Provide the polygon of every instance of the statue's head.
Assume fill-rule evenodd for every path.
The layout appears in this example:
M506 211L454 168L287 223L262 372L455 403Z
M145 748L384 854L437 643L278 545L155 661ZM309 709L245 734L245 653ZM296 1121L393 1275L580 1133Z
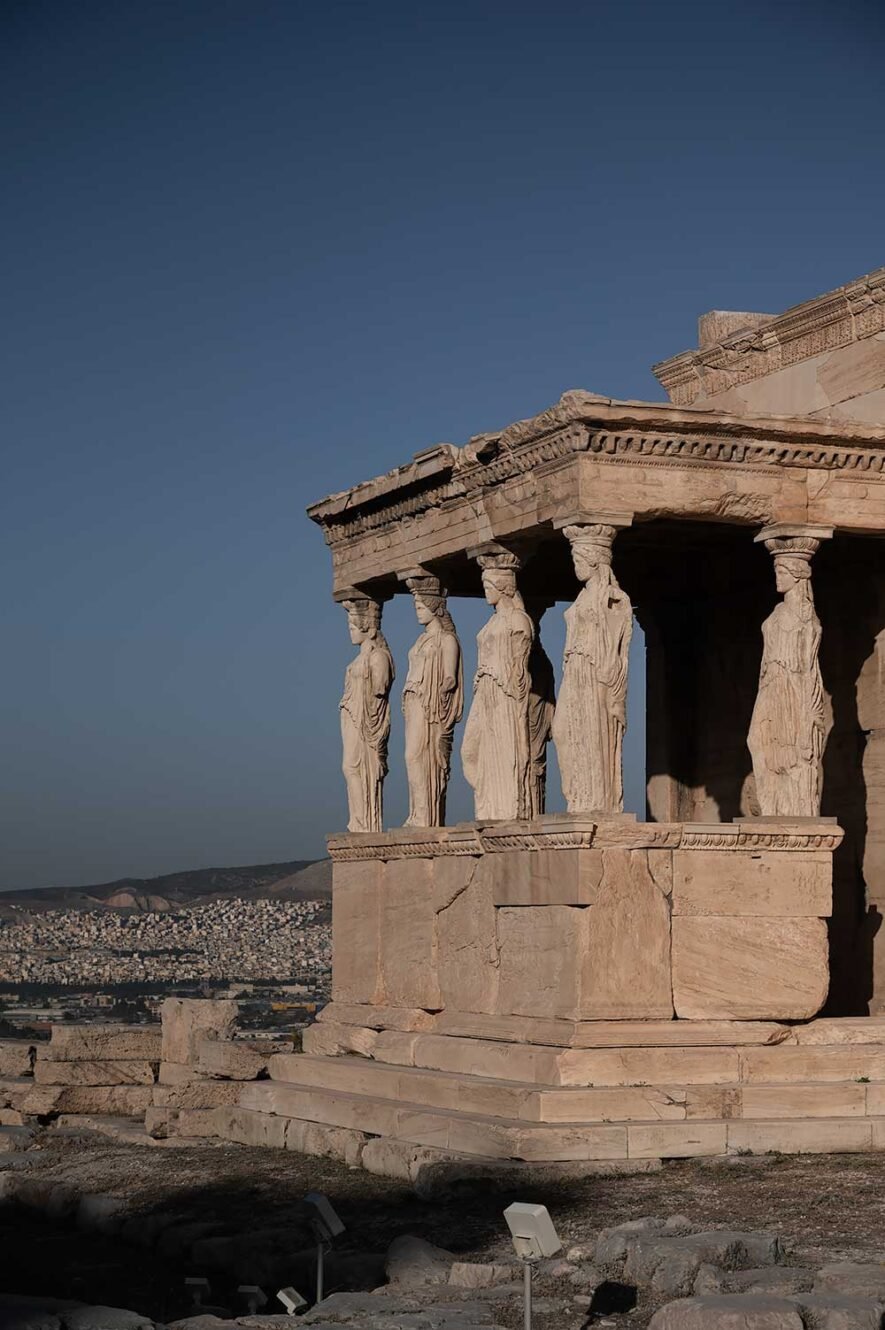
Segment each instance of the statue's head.
M354 645L358 645L377 636L380 628L381 614L381 607L379 603L368 598L362 598L343 602L348 616L348 621L351 640Z
M493 606L498 605L503 600L513 600L517 592L515 571L507 569L501 569L487 568L482 571L482 581L485 597L488 603Z
M519 557L511 551L501 550L493 553L480 554L478 558L485 598L490 605L495 606L505 601L517 601L521 607L516 578L516 574L521 562Z
M446 628L453 630L453 625L447 607L447 598L439 578L432 574L421 572L403 577L412 594L417 620L426 627L438 620Z
M449 619L446 597L442 595L438 595L425 592L415 592L414 597L415 611L419 622L425 626L436 620L444 622Z
M574 567L578 579L583 582L590 580L599 568L610 567L612 560L612 543L617 529L609 525L594 524L583 526L568 526L564 528L564 533L570 542Z
M810 595L811 561L821 542L816 537L787 535L773 537L764 541L765 547L773 557L777 592L784 594L799 586L804 586L806 592Z
M798 585L809 582L811 578L811 569L810 560L797 555L777 554L774 560L776 589L779 593L784 594Z

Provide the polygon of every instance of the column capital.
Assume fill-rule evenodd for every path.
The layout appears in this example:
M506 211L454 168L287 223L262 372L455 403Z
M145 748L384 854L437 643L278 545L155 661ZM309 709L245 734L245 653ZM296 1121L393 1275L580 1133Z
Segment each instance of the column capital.
M440 578L422 566L416 566L396 573L399 582L403 583L412 594L419 593L437 596L445 596L447 591Z
M333 600L337 603L345 606L352 603L372 604L380 609L387 600L391 598L391 593L387 591L383 592L363 586L351 586L340 588L333 592Z
M784 552L787 547L787 542L793 541L812 540L818 543L823 540L832 538L835 529L831 526L790 523L775 523L762 528L754 537L754 543L765 543L769 548L769 542L784 542Z
M510 548L496 541L492 541L467 550L468 557L477 561L481 569L496 569L518 571L522 568L524 561L524 556L514 548Z

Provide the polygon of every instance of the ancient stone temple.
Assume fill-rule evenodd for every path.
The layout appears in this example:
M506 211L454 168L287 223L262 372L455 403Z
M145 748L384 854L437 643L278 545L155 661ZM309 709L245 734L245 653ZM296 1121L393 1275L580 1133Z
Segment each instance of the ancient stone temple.
M354 647L340 708L350 831L329 837L333 866L334 1000L307 1035L295 1113L416 1146L523 1159L632 1158L756 1148L885 1148L885 991L885 644L885 269L779 316L717 312L700 320L700 347L655 367L672 400L658 405L571 391L539 415L467 442L429 448L398 469L312 506L332 554L335 597L346 610ZM623 813L623 751L633 620L646 642L647 810L643 819ZM383 635L383 607L396 594L414 599L417 638L407 661L393 663ZM463 679L457 617L460 597L483 597L488 604L473 681ZM383 826L383 781L391 762L406 767L411 805L406 827ZM445 785L457 760L474 792L475 820L445 825ZM404 680L405 754L387 752L394 673ZM555 744L566 812L544 812L547 744ZM545 621L565 613L566 651L554 670L543 646Z

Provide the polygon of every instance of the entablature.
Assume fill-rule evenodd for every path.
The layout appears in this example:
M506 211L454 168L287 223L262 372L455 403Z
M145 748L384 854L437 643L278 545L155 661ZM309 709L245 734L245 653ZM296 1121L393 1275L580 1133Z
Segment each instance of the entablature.
M477 436L461 449L445 443L420 453L407 465L315 504L307 512L322 528L332 552L336 588L389 582L393 590L404 567L429 567L465 558L467 550L493 540L532 542L549 538L564 514L577 508L632 513L637 523L659 520L720 522L759 527L775 522L816 523L862 532L885 532L885 428L803 418L748 417L663 404L621 401L573 390L544 412L497 433Z

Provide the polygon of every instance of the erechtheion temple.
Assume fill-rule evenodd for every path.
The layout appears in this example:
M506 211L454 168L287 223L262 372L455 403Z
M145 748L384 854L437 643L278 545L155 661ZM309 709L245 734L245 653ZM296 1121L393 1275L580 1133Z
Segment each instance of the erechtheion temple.
M710 1154L747 1149L885 1148L885 747L885 269L779 315L715 312L700 319L698 347L655 366L669 402L616 401L587 391L567 391L554 406L497 432L424 450L400 468L312 506L332 553L334 588L354 644L340 707L349 830L333 836L334 1000L308 1035L283 1112L457 1153L555 1160ZM646 641L647 810L642 820L623 812L622 753L634 618ZM484 597L489 607L474 680L464 679L458 633L458 598ZM413 599L417 639L407 661L394 662L384 637L384 604L398 594ZM382 794L387 765L405 764L410 810L405 827L384 827ZM475 821L445 825L446 785L453 762L460 762L475 799ZM555 745L567 813L544 812L548 744ZM545 622L565 611L565 655L555 670L543 646ZM403 704L406 751L389 751L390 707Z

